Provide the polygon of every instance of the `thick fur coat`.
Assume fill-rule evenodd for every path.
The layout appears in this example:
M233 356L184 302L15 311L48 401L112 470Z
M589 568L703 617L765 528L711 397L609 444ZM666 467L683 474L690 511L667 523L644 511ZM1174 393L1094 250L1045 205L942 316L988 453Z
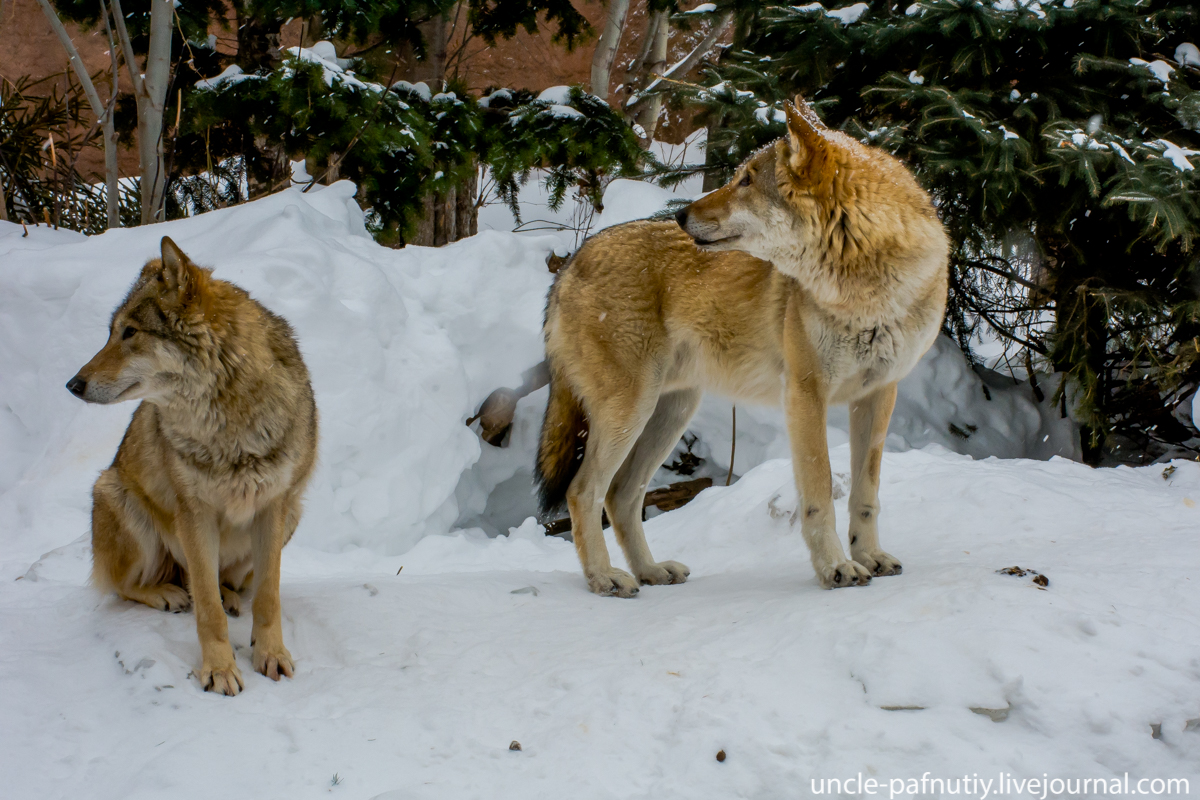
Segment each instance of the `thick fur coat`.
M68 390L92 404L141 399L111 466L101 474L93 489L93 581L98 587L158 609L175 611L193 607L203 656L198 678L205 689L234 696L245 686L229 641L226 614L240 613L240 592L253 583L253 668L273 679L293 675L293 660L283 641L279 592L280 554L300 520L302 495L316 458L317 414L308 373L289 325L235 286L194 265L169 238L162 239L162 259L149 262L111 320L108 343L68 384Z
M947 291L948 241L930 199L904 166L887 154L826 128L799 97L788 111L788 137L760 150L738 169L730 183L678 212L677 223L644 221L611 228L588 240L559 275L549 297L544 331L551 374L550 400L543 425L537 467L543 510L568 505L576 547L590 588L597 593L632 597L640 585L684 582L689 569L675 561L655 562L644 537L640 510L648 481L679 441L706 388L749 402L784 404L801 507L796 511L819 581L826 588L866 584L874 576L899 574L901 562L880 548L877 529L879 469L897 385L935 340L943 317ZM831 403L850 404L852 464L848 558L836 534L825 421ZM632 573L612 566L601 531L601 508L605 508Z

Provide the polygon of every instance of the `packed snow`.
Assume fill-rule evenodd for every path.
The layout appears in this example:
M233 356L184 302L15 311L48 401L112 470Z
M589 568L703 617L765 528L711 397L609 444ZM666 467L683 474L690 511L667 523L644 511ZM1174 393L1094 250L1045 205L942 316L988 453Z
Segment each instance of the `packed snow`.
M0 764L7 796L115 798L338 795L367 798L548 797L789 798L814 794L813 781L864 774L878 780L964 776L1200 779L1200 548L1200 464L1093 470L1078 463L1078 432L1055 401L1056 378L1038 375L1039 387L969 365L949 340L940 340L902 385L881 474L882 545L905 563L904 575L834 592L820 591L792 515L797 502L780 411L739 405L733 486L713 486L684 508L649 519L646 533L657 558L683 560L693 572L684 586L645 587L636 600L589 595L572 547L534 523L531 466L546 390L522 399L506 447L487 446L464 423L485 396L540 360L547 255L573 246L573 230L514 234L501 206L485 209L479 235L442 248L383 249L369 238L348 182L270 197L181 221L91 237L0 222L0 639ZM322 425L320 459L297 534L284 552L282 596L286 642L297 661L297 677L275 684L249 670L249 617L230 620L247 691L235 699L204 694L191 673L200 663L194 620L123 602L90 589L90 484L111 459L133 408L85 406L62 385L105 342L109 314L163 235L292 322L313 377ZM733 437L730 402L709 396L691 428L707 474L725 476ZM592 230L655 213L688 192L617 180ZM829 434L840 530L845 531L849 462L844 409L831 414Z

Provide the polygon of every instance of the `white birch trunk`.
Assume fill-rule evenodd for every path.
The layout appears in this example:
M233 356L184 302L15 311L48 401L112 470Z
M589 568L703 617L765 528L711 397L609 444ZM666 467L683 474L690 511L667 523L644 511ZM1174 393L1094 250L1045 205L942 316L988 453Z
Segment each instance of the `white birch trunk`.
M666 69L666 64L670 26L666 10L654 13L658 19L654 28L654 37L647 60L646 81L644 85L653 85L655 79L662 76ZM654 95L644 101L637 115L637 121L644 131L644 137L647 144L653 140L662 106L662 95Z
M732 18L732 14L727 14L711 26L708 34L687 55L649 83L626 104L626 113L632 113L642 104L652 99L649 93L659 87L663 79L684 76L699 64L701 60L713 50L718 41L728 28ZM649 39L644 46L640 61L645 62L649 57L649 48L654 44ZM646 33L651 36L651 30Z
M138 97L138 141L141 176L141 224L164 221L165 170L163 140L163 120L171 66L171 44L174 15L173 0L151 0L151 14L149 44L141 93ZM136 70L136 63L127 64L131 72Z
M604 100L608 99L611 70L620 42L629 6L629 0L610 0L604 30L594 52L591 67L591 75L590 92Z
M626 69L627 72L633 71L639 74L643 69L646 62L649 57L655 34L659 17L650 13L647 17L647 23L645 31L643 33L642 41L637 58L630 62Z

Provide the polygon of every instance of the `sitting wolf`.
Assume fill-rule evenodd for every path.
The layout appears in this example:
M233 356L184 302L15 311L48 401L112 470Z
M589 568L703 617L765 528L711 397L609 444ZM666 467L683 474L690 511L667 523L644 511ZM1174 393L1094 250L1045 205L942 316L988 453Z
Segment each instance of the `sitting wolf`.
M821 586L828 588L867 584L873 576L900 574L901 563L880 548L877 531L879 469L897 385L937 337L947 297L948 241L929 197L904 166L884 152L826 128L802 99L787 108L788 136L751 155L727 185L678 212L676 224L644 221L613 227L588 240L558 276L549 296L544 331L552 385L536 463L544 513L567 502L576 546L591 591L625 597L637 594L639 584L680 583L690 571L675 561L656 562L647 547L640 514L647 484L681 437L707 387L744 400L784 404L801 507L796 511ZM850 560L835 533L825 413L830 403L849 403L851 426ZM611 565L601 530L601 506L605 507L633 575Z
M281 551L299 523L302 494L314 466L317 441L317 414L308 373L289 325L233 285L213 278L209 270L196 267L169 238L162 238L160 260L151 260L111 319L108 343L66 385L73 394L93 404L141 399L111 466L100 475L93 489L93 581L99 587L161 610L179 611L193 605L202 653L199 681L204 689L232 696L242 691L243 681L229 641L225 612L239 614L240 592L253 577L253 669L275 680L293 674L293 660L283 642L279 593Z

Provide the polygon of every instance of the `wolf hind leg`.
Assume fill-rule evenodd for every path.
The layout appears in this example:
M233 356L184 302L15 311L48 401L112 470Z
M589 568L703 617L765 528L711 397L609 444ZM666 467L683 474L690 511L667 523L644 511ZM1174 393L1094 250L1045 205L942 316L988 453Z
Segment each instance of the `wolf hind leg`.
M122 598L161 610L177 613L191 608L191 598L182 584L182 570L160 540L149 515L138 500L126 492L115 469L110 468L100 475L93 490L92 537L93 563L92 580L98 588L112 590Z
M640 583L654 585L683 583L691 572L687 566L675 561L655 562L646 541L642 519L642 509L647 486L653 475L673 450L686 429L702 397L700 389L686 389L660 395L656 408L612 482L605 503L616 536L632 572Z
M179 585L168 583L161 583L150 586L131 586L117 589L117 594L125 599L142 603L156 609L176 613L191 609L191 600L186 590Z
M220 588L222 600L222 605L228 615L235 617L240 616L241 606L241 594L250 583L253 573L253 561L248 557L240 561L220 569Z
M622 398L608 398L594 404L596 408L589 408L589 433L583 460L567 491L567 503L572 523L572 535L590 590L598 594L633 598L639 591L639 581L630 573L612 566L602 532L601 512L610 484L652 415L657 399L657 392L638 392L634 390L635 403L622 402Z

